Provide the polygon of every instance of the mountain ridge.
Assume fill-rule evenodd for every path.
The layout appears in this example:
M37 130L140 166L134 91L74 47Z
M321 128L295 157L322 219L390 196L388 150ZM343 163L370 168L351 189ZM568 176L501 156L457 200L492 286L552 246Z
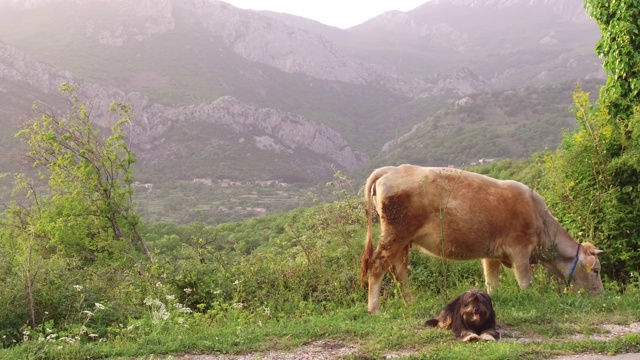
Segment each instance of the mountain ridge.
M407 12L390 11L350 29L339 29L288 14L238 9L224 2L211 0L116 0L0 0L0 82L0 136L3 150L18 151L11 130L30 113L34 99L54 109L64 109L65 99L56 92L61 81L78 83L80 94L93 103L96 123L106 128L115 121L106 110L112 100L133 104L132 145L139 158L137 174L141 181L173 183L197 178L262 179L286 179L286 183L312 184L329 180L336 170L353 173L405 159L425 165L470 163L480 150L488 152L483 157L522 157L551 146L559 140L548 133L559 133L572 119L557 110L571 106L569 82L606 78L600 62L593 50L599 34L596 24L587 18L581 0L430 1ZM528 88L567 92L552 106L557 122L535 100L501 94ZM501 99L509 99L537 110L511 117ZM533 133L539 141L517 146L517 127ZM3 169L10 169L19 162L10 157L0 160ZM544 97L528 89L524 93Z
M138 92L126 93L118 89L91 83L80 83L77 92L81 98L87 99L92 110L92 118L95 123L105 128L112 126L115 120L108 110L111 102L116 101L131 104L136 114L130 134L135 148L140 149L141 161L159 161L152 156L155 141L165 137L168 130L185 122L209 122L227 128L236 133L258 132L263 137L268 137L273 145L271 149L261 148L264 151L281 149L291 154L301 147L328 159L346 170L352 170L365 163L368 159L367 155L353 151L340 134L326 125L316 123L301 116L269 108L256 108L241 102L230 96L222 97L209 104L191 105L174 107L151 103L149 98ZM47 94L56 94L61 83L74 83L74 79L70 73L57 70L53 67L35 61L16 49L0 44L0 73L0 77L14 81L22 81L40 88ZM325 176L332 171L329 163L321 173ZM63 101L61 97L56 107L61 107ZM256 139L256 147L260 148L259 144Z

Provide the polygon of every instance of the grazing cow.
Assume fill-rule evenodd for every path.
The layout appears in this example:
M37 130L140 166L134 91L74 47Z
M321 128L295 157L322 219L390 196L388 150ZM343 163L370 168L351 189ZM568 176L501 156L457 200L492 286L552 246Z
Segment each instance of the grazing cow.
M407 271L409 250L413 244L431 255L449 260L463 260L482 259L486 286L488 294L498 286L500 264L513 269L519 286L524 289L530 286L531 278L530 264L538 262L569 283L573 280L574 291L583 288L592 293L603 292L603 287L599 272L600 264L597 255L603 252L590 243L577 243L549 212L541 196L525 185L515 181L502 181L478 174L450 168L432 168L409 165L378 168L369 177L364 188L367 217L367 237L361 263L362 283L368 276L368 311L376 314L379 309L379 295L383 276L388 269L399 282L405 304L411 300ZM373 205L380 217L381 234L378 246L374 253L372 241Z

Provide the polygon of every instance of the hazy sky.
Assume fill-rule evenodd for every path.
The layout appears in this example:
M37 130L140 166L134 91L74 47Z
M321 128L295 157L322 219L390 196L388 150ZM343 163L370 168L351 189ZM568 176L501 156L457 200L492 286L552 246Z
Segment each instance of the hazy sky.
M364 22L386 11L393 10L407 11L415 8L429 1L430 0L222 0L238 8L258 10L268 10L296 15L315 20L325 24L342 28L347 28Z

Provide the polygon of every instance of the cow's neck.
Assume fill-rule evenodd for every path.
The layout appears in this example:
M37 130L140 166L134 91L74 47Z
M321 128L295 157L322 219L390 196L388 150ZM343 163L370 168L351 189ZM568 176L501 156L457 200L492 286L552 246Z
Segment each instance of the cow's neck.
M546 267L550 269L560 276L566 279L571 271L571 267L575 259L579 247L579 243L571 237L567 231L550 215L545 220L545 232L543 245L544 249L541 253L541 263Z

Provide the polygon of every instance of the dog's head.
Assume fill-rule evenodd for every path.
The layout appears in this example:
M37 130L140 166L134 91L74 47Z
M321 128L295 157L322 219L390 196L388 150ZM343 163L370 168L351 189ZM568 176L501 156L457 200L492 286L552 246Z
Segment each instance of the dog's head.
M462 294L460 301L460 315L465 323L469 325L473 325L474 327L478 327L485 323L493 314L493 309L490 297L487 293L479 290L470 290Z

